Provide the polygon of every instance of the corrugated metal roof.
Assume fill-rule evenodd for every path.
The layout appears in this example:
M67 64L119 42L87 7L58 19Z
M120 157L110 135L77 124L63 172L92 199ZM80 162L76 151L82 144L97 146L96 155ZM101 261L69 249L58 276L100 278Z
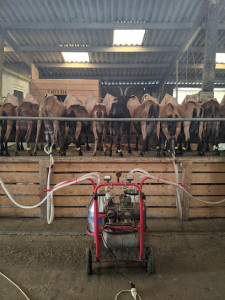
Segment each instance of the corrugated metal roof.
M175 60L179 51L184 44L198 20L199 16L203 16L208 0L202 0L108 0L41 0L37 1L29 0L9 0L3 2L0 12L0 22L4 31L5 45L13 47L17 51L7 51L4 55L4 66L11 66L15 63L25 63L19 52L23 53L35 64L42 64L39 68L40 74L43 78L65 78L74 77L103 79L108 78L116 79L117 77L127 79L148 77L159 80L166 76L175 78ZM90 68L67 68L55 66L44 68L42 63L51 64L64 62L59 46L74 50L78 47L88 48L99 47L112 47L113 35L113 28L120 28L124 25L139 29L143 26L147 28L142 47L165 47L165 50L150 52L109 52L98 50L90 52L90 63L103 65L114 64L121 65L116 68L110 68L102 66ZM179 76L184 79L195 78L201 79L202 69L195 69L195 65L203 64L205 39L204 16L201 24L202 28L197 35L186 52L179 56ZM224 0L218 0L220 29L218 33L218 41L217 48L225 51L225 19ZM216 74L222 81L225 76L222 70L216 70ZM137 64L137 67L129 68L129 64ZM138 67L138 64L145 64L145 67ZM55 46L58 51L53 51ZM192 68L186 67L191 64ZM34 49L39 46L39 50Z

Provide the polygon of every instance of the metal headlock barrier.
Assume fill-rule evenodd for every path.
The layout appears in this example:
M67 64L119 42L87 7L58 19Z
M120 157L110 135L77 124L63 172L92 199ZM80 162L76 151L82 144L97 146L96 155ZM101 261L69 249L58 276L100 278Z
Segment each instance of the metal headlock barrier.
M39 121L37 120L46 121L67 121L71 122L78 121L93 122L91 121L108 122L142 122L140 121L153 122L157 121L164 122L175 122L173 121L180 122L186 121L205 122L218 122L225 121L225 118L93 118L61 117L33 117L25 116L21 117L13 116L0 116L0 120L28 120Z

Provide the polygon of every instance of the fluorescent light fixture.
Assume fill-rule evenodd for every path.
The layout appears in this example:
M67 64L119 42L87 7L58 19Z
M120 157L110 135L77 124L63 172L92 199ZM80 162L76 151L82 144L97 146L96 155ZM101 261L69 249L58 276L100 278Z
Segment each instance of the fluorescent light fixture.
M114 45L141 45L143 41L144 33L145 35L145 30L114 30L113 46Z
M89 54L86 52L62 52L62 54L64 58L65 62L87 62L91 61L89 59Z
M216 63L225 63L225 53L216 53Z

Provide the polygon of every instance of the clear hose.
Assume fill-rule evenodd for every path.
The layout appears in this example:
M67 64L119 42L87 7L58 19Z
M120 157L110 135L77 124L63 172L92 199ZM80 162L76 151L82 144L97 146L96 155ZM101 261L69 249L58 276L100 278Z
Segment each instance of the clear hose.
M190 194L181 184L170 181L153 175L150 173L144 170L137 168L132 170L128 173L133 174L137 174L141 175L137 178L137 183L142 179L146 177L147 177L150 179L152 179L158 182L170 185L172 185L179 188L180 189L190 197L193 199L202 203L214 205L215 204L219 204L223 202L225 202L225 199L220 200L215 202L207 201L197 198Z

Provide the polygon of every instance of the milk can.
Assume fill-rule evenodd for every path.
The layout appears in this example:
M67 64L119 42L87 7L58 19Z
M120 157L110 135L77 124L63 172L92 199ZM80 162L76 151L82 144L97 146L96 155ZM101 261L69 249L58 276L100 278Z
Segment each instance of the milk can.
M88 228L89 232L94 233L94 200L95 202L93 195L90 203L88 207ZM103 212L104 214L105 195L105 191L104 190L100 190L97 195L98 199L98 213L102 214ZM101 225L102 223L102 221L100 217L98 220L98 224Z

